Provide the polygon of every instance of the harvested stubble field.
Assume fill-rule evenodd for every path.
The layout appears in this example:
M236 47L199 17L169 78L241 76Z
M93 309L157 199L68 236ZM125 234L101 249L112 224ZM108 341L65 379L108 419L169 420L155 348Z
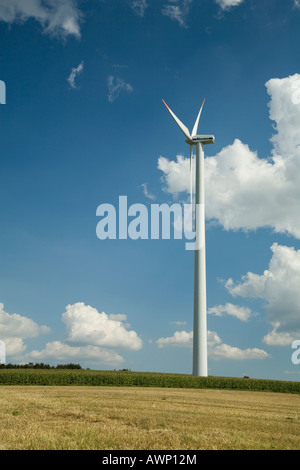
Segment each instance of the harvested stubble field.
M0 389L0 449L5 450L99 450L167 450L230 449L234 450L253 449L278 449L291 450L300 448L300 394L249 391L175 388L91 386L60 386L18 385L12 386L2 385Z

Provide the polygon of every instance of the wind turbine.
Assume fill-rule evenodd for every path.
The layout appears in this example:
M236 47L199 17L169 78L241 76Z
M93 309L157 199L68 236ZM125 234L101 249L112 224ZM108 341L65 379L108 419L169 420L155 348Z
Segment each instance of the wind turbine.
M194 313L193 336L193 375L207 377L207 317L206 294L206 256L205 233L205 199L204 176L204 145L212 144L216 141L213 135L198 135L198 126L205 100L205 98L196 119L191 135L188 129L178 118L163 100L162 100L173 118L185 136L186 140L190 147L190 188L191 208L192 206L192 166L193 146L196 146L196 184L195 191L196 195L195 206L196 233L195 256L194 281Z

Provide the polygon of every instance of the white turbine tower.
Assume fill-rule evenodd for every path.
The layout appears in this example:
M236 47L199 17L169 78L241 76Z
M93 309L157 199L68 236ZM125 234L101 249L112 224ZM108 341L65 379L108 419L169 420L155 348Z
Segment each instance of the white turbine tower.
M206 260L205 237L205 199L204 176L204 151L203 146L207 144L212 144L216 141L213 135L197 135L200 118L205 100L203 102L196 120L193 130L191 135L187 128L176 116L163 100L163 102L186 138L186 142L190 147L190 189L191 207L192 205L192 164L193 146L196 145L196 185L195 189L196 197L195 211L196 231L195 256L194 285L194 314L193 337L193 375L207 377L207 318L206 295Z

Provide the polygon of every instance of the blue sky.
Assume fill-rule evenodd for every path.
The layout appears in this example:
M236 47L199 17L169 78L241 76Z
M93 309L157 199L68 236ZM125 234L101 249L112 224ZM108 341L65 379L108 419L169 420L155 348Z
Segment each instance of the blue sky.
M185 240L98 240L96 208L105 203L118 207L119 196L127 196L129 204L157 204L189 201L189 148L161 101L162 97L190 130L205 96L206 100L200 123L200 133L214 133L216 144L206 148L206 169L208 352L209 374L291 380L299 380L299 367L291 362L293 340L300 340L300 220L299 215L300 187L300 72L298 63L300 6L297 0L102 0L84 1L0 0L0 79L6 83L6 104L0 106L1 132L0 172L0 339L5 342L7 362L75 362L94 369L128 369L146 371L192 373L193 253L185 250Z

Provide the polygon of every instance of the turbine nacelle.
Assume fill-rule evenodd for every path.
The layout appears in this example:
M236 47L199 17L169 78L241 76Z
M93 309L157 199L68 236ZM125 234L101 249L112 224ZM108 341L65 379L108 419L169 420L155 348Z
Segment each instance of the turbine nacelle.
M213 144L215 143L215 139L214 135L196 135L191 138L192 139L187 139L186 142L187 143L190 145L195 145L198 143L202 143L202 145Z

